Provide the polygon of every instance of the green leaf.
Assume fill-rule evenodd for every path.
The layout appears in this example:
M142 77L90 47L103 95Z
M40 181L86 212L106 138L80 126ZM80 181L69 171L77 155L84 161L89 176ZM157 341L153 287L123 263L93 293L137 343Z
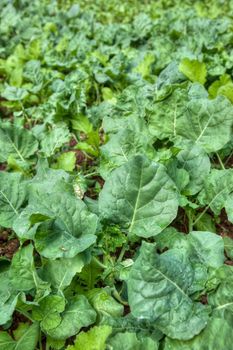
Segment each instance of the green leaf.
M152 106L149 118L149 127L152 134L160 139L168 138L172 140L177 140L180 136L184 138L192 141L196 144L205 149L208 153L220 150L230 140L231 136L232 119L231 117L233 110L232 103L222 96L218 96L216 99L210 100L204 88L195 82L189 89L179 87L169 97L162 101L159 101Z
M207 72L205 63L201 62L197 60L190 60L189 58L185 58L180 62L179 69L188 79L189 79L193 82L199 82L200 84L204 84L206 80L206 78Z
M25 89L13 86L7 86L3 92L1 94L2 97L10 101L21 101L25 99L28 95L28 93Z
M233 103L233 83L230 76L226 74L219 78L219 80L214 81L210 86L208 90L211 97L214 98L218 95L222 95L226 97Z
M96 310L100 317L100 319L104 317L119 317L123 315L124 309L123 305L119 304L110 294L107 290L107 287L106 289L94 288L96 289L89 290L87 293L87 297L89 301L94 308Z
M185 169L189 175L189 183L184 189L186 195L194 195L202 189L204 181L207 178L210 171L210 162L209 158L204 150L199 146L189 141L181 143L182 150L177 154L178 164L179 168Z
M81 295L77 296L74 296L68 303L65 310L62 314L62 320L60 324L55 328L51 329L47 332L49 336L55 339L65 339L74 335L78 333L82 327L87 327L95 322L96 316L95 312L88 302L85 296Z
M108 343L111 347L112 349L117 350L125 349L126 350L151 350L151 349L155 350L159 349L157 344L152 338L146 337L139 339L137 337L135 333L126 332L124 333L119 333L117 334L108 341Z
M209 232L194 231L188 234L188 241L191 246L191 254L196 255L197 259L203 264L210 267L217 268L223 265L225 259L224 256L224 243L222 237L216 234Z
M14 228L17 234L21 236L21 227L28 227L29 229L31 223L37 224L37 228L35 238L35 242L36 248L42 256L52 259L61 258L71 258L90 247L96 240L95 234L97 223L97 219L96 215L89 212L85 204L73 194L65 191L62 196L58 193L51 193L35 192L30 199L30 204L22 213L17 224Z
M212 318L202 333L191 340L186 342L182 341L174 340L166 338L164 350L202 350L217 349L232 350L232 331L231 327L225 320L218 318Z
M43 134L43 137L41 141L41 151L43 152L44 156L49 157L55 154L56 150L60 148L64 144L69 141L70 137L70 134L68 129L66 125L64 124L58 124L51 129L53 130L49 130Z
M108 164L108 167L115 168L120 166L128 161L129 159L137 154L145 154L152 157L154 153L154 151L149 138L148 135L141 133L137 133L129 129L121 130L118 133L111 135L109 140L106 144L101 147L101 153L105 160Z
M99 197L99 209L102 220L121 225L122 228L126 228L130 236L137 235L143 237L148 237L156 235L164 229L176 216L178 205L178 201L177 192L174 184L167 174L164 166L150 161L146 158L142 156L136 156L120 167L112 172L104 185Z
M0 346L2 350L35 350L38 341L39 335L39 327L38 323L34 323L29 327L28 327L19 339L15 340L6 332L0 332Z
M86 133L84 134L88 134L92 132L93 131L93 127L89 120L86 116L82 115L78 115L73 119L72 120L72 126L74 130L76 130Z
M26 184L23 180L22 174L17 173L13 173L1 172L0 175L0 225L4 227L12 227L14 220L20 215L20 210L26 199Z
M67 350L81 350L85 349L92 350L105 350L106 348L106 341L113 329L109 326L95 326L88 331L86 332L81 332L76 338L75 342L73 346L68 346Z
M57 161L55 165L56 168L65 170L66 171L73 171L75 168L76 161L76 157L75 152L68 152L61 154L57 159Z
M64 290L65 287L69 286L72 280L76 273L80 273L85 264L89 261L88 257L83 254L79 254L74 257L69 259L70 258L64 258L53 260L48 259L44 261L42 270L40 272L41 277L46 281L50 283L55 288L60 291Z
M1 127L0 128L0 162L7 161L9 156L13 156L17 160L24 162L37 151L38 147L38 143L32 133L26 129L22 128L12 125L6 125Z
M16 290L21 291L28 291L36 287L38 282L38 278L34 264L33 252L33 248L32 243L24 247L17 251L12 260L10 271L10 276L12 284Z
M211 215L204 213L206 214L202 215L195 225L194 225L197 230L200 231L207 231L211 232L216 233L216 228L212 217L211 216Z
M194 278L194 271L184 250L174 248L160 255L157 255L153 244L143 242L139 256L131 269L128 282L128 290L129 302L133 316L148 319L151 323L156 322L156 326L167 335L173 338L180 339L189 339L200 333L202 329L206 326L208 318L208 309L202 305L193 301L189 294L189 289L192 285Z
M40 325L45 332L49 332L49 330L56 328L61 323L62 319L61 315L60 315L65 309L65 298L57 295L50 295L41 300L40 304L39 302L39 306L34 306L32 311L32 315L33 317L36 321L40 321Z
M221 170L213 169L210 174L206 179L204 183L204 187L198 196L198 199L201 205L205 205L209 207L216 215L220 214L221 209L224 208L228 198L230 194L233 190L233 169Z

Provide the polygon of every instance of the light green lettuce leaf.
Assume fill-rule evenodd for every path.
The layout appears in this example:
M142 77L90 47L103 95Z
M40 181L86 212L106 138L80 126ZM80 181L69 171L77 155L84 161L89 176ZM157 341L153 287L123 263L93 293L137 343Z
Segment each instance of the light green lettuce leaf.
M90 329L89 331L85 332L81 332L76 338L74 345L67 346L67 350L81 350L85 349L92 350L105 350L106 348L106 343L107 339L111 333L113 329L109 326L104 325L106 326L96 326Z

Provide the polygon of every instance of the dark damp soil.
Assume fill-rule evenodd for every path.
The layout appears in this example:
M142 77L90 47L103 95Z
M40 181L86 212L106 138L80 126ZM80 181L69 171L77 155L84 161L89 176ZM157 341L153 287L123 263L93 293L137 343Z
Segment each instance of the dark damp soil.
M233 239L233 223L229 222L227 215L224 209L223 209L219 217L220 220L218 224L217 222L216 225L217 233L221 235L222 237L227 236Z
M187 216L183 208L179 208L178 210L178 214L176 218L172 223L172 226L178 230L179 232L188 233L189 229L188 220Z
M11 234L11 231L9 230L4 230L0 232L0 256L4 257L8 259L12 259L13 256L18 249L20 244L17 238L10 238Z
M224 163L225 168L232 168L233 166L233 155L232 155L226 159Z
M6 163L0 163L0 171L4 171L5 170L7 166Z

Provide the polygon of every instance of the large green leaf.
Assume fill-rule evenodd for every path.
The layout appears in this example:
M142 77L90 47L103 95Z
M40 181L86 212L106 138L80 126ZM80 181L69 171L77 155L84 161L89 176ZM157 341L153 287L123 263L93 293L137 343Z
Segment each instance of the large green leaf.
M46 157L49 157L53 155L58 148L59 148L65 143L69 141L70 137L69 131L66 125L58 125L56 126L55 126L50 130L43 134L43 137L41 141L41 150Z
M0 332L0 348L3 350L35 350L38 341L39 335L39 327L38 323L35 322L30 326L26 328L21 336L16 340L15 340L6 332Z
M87 327L95 322L96 316L95 312L88 302L85 296L81 295L77 296L74 296L68 303L64 311L61 315L62 319L60 324L56 328L51 329L47 332L52 338L59 339L65 339L74 335L78 333L82 327Z
M17 223L14 228L19 237L25 234L24 230L34 224L39 224L35 237L36 248L44 257L53 259L65 257L66 258L71 258L83 251L93 244L96 239L95 234L97 222L97 218L96 215L89 212L85 204L71 193L65 191L62 195L59 193L49 193L35 192L30 199L29 206L22 213Z
M184 342L185 341L172 340L168 338L166 339L165 344L164 350L211 350L217 349L232 350L232 329L230 325L224 320L219 318L214 318L209 321L208 325L201 334L193 338L192 340Z
M105 162L108 162L108 167L115 168L125 163L133 156L137 154L146 154L149 156L153 156L154 150L150 143L150 140L147 134L136 132L132 130L128 129L124 129L115 134L110 135L110 140L106 144L101 147L101 153L104 158Z
M85 348L89 350L105 350L106 348L106 341L113 329L109 326L95 326L88 331L86 332L81 332L77 337L75 341L74 345L68 346L67 350L82 350Z
M193 301L189 294L189 289L193 282L194 278L194 271L185 251L181 249L172 249L160 255L156 254L155 245L143 242L139 255L130 272L129 279L127 282L128 286L129 303L131 308L132 314L136 317L141 317L149 320L162 330L165 334L177 339L189 339L200 332L206 325L208 317L208 310L202 305Z
M223 265L225 259L224 254L224 243L222 237L216 234L210 232L192 231L188 236L188 241L190 245L191 250L189 255L192 255L192 259L198 260L202 264L215 268L217 268Z
M4 227L12 227L13 222L19 215L21 206L24 204L26 197L26 184L23 180L22 175L18 173L13 173L1 172L0 175L0 225Z
M146 158L142 156L136 156L110 174L99 196L99 209L102 220L113 223L117 223L128 230L129 235L136 235L144 237L154 236L163 230L176 216L178 205L178 201L177 192L174 184L167 174L164 166L150 161Z
M198 197L199 201L203 205L209 206L212 211L216 214L220 214L221 209L224 208L231 192L233 192L233 169L221 170L213 169L210 174L206 179L204 183L204 188L200 193Z
M152 350L150 349L156 350L158 349L158 345L155 341L148 337L144 337L140 339L138 339L135 333L126 332L124 333L119 333L117 334L108 341L108 343L112 349L117 350L125 349L126 350Z
M215 99L209 100L204 89L197 84L193 84L189 90L181 89L175 90L173 94L164 101L155 104L150 116L150 129L152 133L159 138L163 139L167 137L171 139L177 139L177 137L181 136L194 142L202 147L208 152L218 151L220 149L230 140L231 134L233 108L228 99L222 96L219 96Z
M63 297L56 295L50 295L41 300L40 304L39 302L39 306L34 306L32 312L33 319L40 321L40 325L45 332L47 332L51 329L58 327L62 320L61 313L64 311L65 307L65 300Z
M83 254L79 254L72 258L64 258L53 260L45 259L42 270L40 273L41 277L48 282L55 288L60 291L64 290L65 287L69 286L75 274L81 272L81 271L85 264L89 262L89 257Z
M190 141L181 143L181 151L177 154L179 168L185 169L189 175L189 181L188 185L184 188L185 194L190 195L194 195L202 189L204 180L206 179L210 171L210 162L209 158L204 150L200 146Z
M0 162L7 161L10 155L14 157L14 158L23 162L36 152L38 148L38 143L32 133L26 129L11 125L7 125L0 127Z

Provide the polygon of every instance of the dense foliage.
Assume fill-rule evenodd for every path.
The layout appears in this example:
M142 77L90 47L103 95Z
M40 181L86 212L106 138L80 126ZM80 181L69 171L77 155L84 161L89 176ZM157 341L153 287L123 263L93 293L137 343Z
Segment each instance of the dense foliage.
M232 79L233 57L233 1L125 1L95 1L23 0L1 0L0 5L0 91L1 95L0 146L0 350L62 349L75 350L221 350L232 350L233 298L233 173L232 165L233 83Z

